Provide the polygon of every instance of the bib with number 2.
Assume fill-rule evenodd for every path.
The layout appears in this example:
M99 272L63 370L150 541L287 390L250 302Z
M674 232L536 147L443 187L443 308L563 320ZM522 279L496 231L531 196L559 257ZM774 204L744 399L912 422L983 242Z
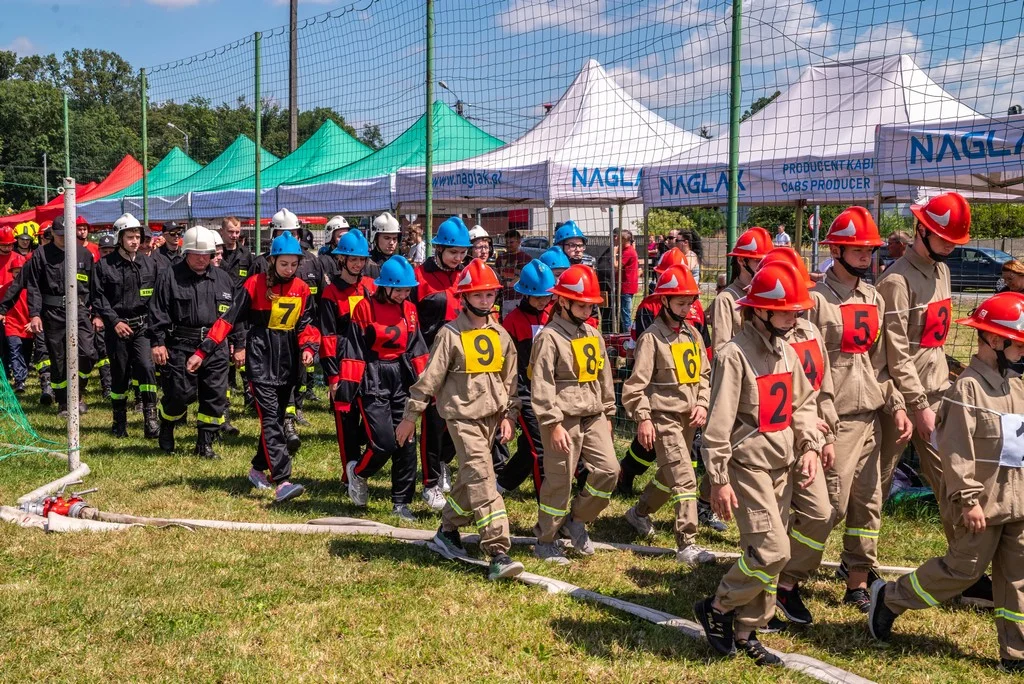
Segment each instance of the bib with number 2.
M281 296L273 300L271 307L269 321L267 327L274 330L280 330L289 331L294 329L297 323L301 313L302 301L301 297L287 296Z
M600 346L598 338L593 336L570 340L578 370L577 375L579 383L596 381L600 369L603 365L603 360L600 353Z
M677 379L680 384L693 384L699 382L701 370L701 360L698 345L694 342L677 342L671 344L671 353L674 361Z
M497 331L490 329L475 329L461 332L463 351L466 361L466 372L470 374L501 371L504 361L501 346L500 336Z
M762 376L756 378L758 388L759 406L759 432L773 432L783 430L790 426L792 417L792 376L789 372Z

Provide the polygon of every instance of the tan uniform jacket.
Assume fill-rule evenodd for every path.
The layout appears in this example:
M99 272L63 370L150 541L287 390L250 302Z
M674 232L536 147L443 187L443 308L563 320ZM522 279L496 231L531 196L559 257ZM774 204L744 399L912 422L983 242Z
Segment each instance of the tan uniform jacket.
M463 312L454 320L446 324L438 331L425 369L415 384L410 388L404 418L413 421L425 411L432 397L436 397L436 403L439 415L445 419L475 420L501 413L514 422L518 419L521 404L516 390L517 374L517 357L514 343L503 327L489 319L483 328L476 329ZM500 350L490 350L503 355L499 371L467 373L467 355L463 345L462 332L487 329L498 334ZM489 353L481 354L470 348L470 354L488 361ZM481 343L485 350L490 348Z
M886 352L889 372L910 409L919 410L930 405L929 397L949 388L949 371L943 347L921 347L920 342L924 330L926 313L928 304L951 298L949 269L944 263L933 264L909 247L903 257L895 261L881 276L876 287L885 304ZM945 325L951 325L952 311Z
M531 403L539 423L543 426L553 426L561 422L565 416L591 416L604 412L609 419L614 418L616 411L613 382L604 341L599 331L586 323L577 327L557 313L535 337L530 360L531 392ZM579 382L580 369L571 341L594 336L598 345L597 379L589 382Z
M650 419L652 410L669 413L688 413L696 407L708 408L711 369L700 333L689 322L683 322L678 330L672 330L660 315L638 338L634 355L634 363L631 375L622 385L622 403L628 415L637 422ZM692 360L697 382L681 383L672 347L676 343L696 345L698 353ZM684 368L684 377L688 378L692 375Z
M712 304L713 311L712 324L712 348L715 354L736 335L741 328L743 321L740 309L735 302L746 294L738 280L734 280L716 296Z
M821 384L815 395L818 417L828 425L830 431L826 438L826 443L834 443L837 432L839 419L834 403L835 394L828 356L823 337L816 325L805 318L797 318L796 325L786 340L792 344L810 341L815 341L822 357L822 373Z
M733 340L715 355L708 420L704 432L702 454L713 484L729 483L728 466L730 460L755 469L771 470L788 467L801 455L808 451L820 452L824 440L817 427L817 409L813 390L794 351L787 341L777 338L774 345L751 325L745 325ZM792 414L790 427L779 431L761 433L759 418L759 393L756 377L788 372L792 377Z
M874 287L862 280L852 289L840 282L830 268L822 281L818 282L810 294L816 305L809 313L809 319L816 324L823 337L828 355L835 395L834 402L841 415L851 415L883 409L889 414L905 409L904 400L888 373L886 355L885 303ZM841 306L848 304L874 305L877 311L878 335L867 353L849 353L842 351L844 324Z
M1011 371L1007 379L974 356L966 369L946 392L938 411L936 423L938 448L949 501L960 506L982 505L987 521L994 524L1024 519L1024 469L999 465L1003 436L1000 414L1024 414L1024 380Z

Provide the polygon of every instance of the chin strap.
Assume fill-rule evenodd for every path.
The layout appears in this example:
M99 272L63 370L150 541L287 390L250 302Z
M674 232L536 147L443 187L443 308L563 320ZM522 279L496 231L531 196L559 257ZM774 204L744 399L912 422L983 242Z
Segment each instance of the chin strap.
M777 338L784 338L791 332L793 328L789 328L785 329L774 326L771 322L774 312L771 310L767 310L767 318L763 319L759 319L768 331L769 333L771 343L774 345Z
M835 261L843 266L850 274L855 276L858 278L863 278L869 274L871 268L870 262L868 266L861 268L855 267L845 260L845 247L840 246L840 256Z
M984 340L995 352L997 360L997 366L1001 376L1005 377L1010 367L1010 363L1005 354L1006 348L1010 345L1010 341L1005 338L1000 338L1002 344L998 349L989 338Z
M490 309L482 309L474 306L470 304L468 300L464 296L463 301L463 306L472 313L476 316L482 318L486 318L490 315L491 311Z
M433 256L434 260L438 267L444 271L454 271L462 268L461 264L454 268L450 268L446 266L442 258L445 248L446 247L438 247Z
M392 296L395 288L384 288L385 296L390 303L398 306L402 306L402 302L395 301Z
M358 280L359 277L361 277L362 273L361 271L355 272L351 271L348 266L348 259L346 256L345 263L345 271L350 275L354 277Z
M740 258L740 265L752 278L755 274L755 270L750 267L749 263L751 259L744 258Z
M930 233L926 228L921 228L922 234L922 240L930 258L937 263L941 263L946 261L948 257L947 255L942 255L935 252L932 248L930 242Z
M569 318L577 327L582 326L586 322L587 318L580 318L575 315L572 310L571 305L563 308Z

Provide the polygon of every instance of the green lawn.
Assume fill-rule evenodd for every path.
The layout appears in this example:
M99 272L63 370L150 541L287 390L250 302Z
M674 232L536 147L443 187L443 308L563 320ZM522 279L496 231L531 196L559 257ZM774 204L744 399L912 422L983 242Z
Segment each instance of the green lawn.
M707 646L622 613L517 583L489 584L478 570L444 561L426 549L381 539L144 529L108 534L49 535L0 524L0 670L3 681L222 681L267 680L523 682L811 681L786 670L761 672L744 659L726 661L713 657ZM167 457L141 438L140 416L131 414L131 439L117 441L108 436L109 414L92 394L93 409L83 420L83 457L92 468L89 501L101 509L140 515L299 523L315 517L359 515L341 489L333 423L322 406L307 412L315 425L303 430L304 444L295 464L295 479L308 487L305 497L279 507L251 491L245 478L257 428L253 418L237 418L244 437L219 446L224 460L205 463L186 455ZM908 614L896 626L898 636L888 648L870 640L861 614L840 605L841 586L825 571L807 586L817 625L794 634L764 636L767 645L813 656L877 681L999 681L991 665L998 654L991 614L956 608ZM684 572L669 558L646 558L626 553L602 553L563 569L537 563L523 547L512 552L531 571L690 619L692 602L712 591L727 565ZM910 512L884 521L881 563L910 566L944 549L940 531L932 516ZM63 473L61 464L42 456L17 456L0 463L0 494L4 503ZM597 541L634 541L621 515L632 501L616 499L592 528ZM536 516L531 488L506 498L514 533L529 535ZM387 477L371 480L370 517L391 524ZM62 428L54 415L37 407L34 395L25 404L31 421L44 435L57 436ZM668 511L661 511L656 546L673 544ZM417 496L418 527L433 529L438 521ZM732 551L733 534L703 536L705 545ZM190 450L189 430L179 430L180 442ZM837 558L837 538L833 537L826 557Z

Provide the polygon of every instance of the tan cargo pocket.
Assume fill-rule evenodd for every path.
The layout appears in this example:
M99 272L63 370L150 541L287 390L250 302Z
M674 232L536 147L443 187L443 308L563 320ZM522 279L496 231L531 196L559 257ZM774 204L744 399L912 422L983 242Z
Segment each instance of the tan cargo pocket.
M768 511L763 509L758 510L748 510L747 515L749 528L749 532L754 534L761 533L766 533L772 531L772 520Z

